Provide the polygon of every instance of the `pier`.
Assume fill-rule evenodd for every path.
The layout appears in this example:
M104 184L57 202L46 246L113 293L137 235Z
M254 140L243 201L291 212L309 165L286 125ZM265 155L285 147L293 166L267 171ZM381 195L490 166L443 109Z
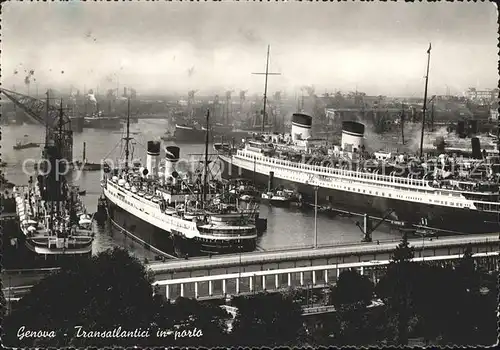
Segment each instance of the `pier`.
M282 250L229 255L223 255L172 261L151 263L147 266L154 275L156 280L204 276L216 274L253 271L260 271L273 269L306 267L333 264L356 263L377 260L389 260L394 250L401 241L358 243L324 247L288 250ZM469 245L473 253L497 252L499 243L499 234L453 236L434 238L425 238L409 239L409 243L415 249L415 257L425 257L463 254L465 247Z
M231 295L249 295L261 292L280 292L292 288L323 289L335 283L343 270L355 269L362 275L368 276L375 284L384 273L391 260L375 261L333 264L292 268L280 268L271 270L251 271L194 277L159 280L153 283L156 288L156 292L164 295L167 299L174 300L178 297L188 297L202 300L226 298ZM482 264L487 266L488 270L498 270L498 251L495 252L476 253L472 255L476 261L481 260ZM463 254L423 257L414 257L413 262L429 262L442 264L462 258Z
M194 298L201 300L223 299L233 295L250 295L265 291L270 292L281 292L293 287L320 291L335 283L342 270L355 269L361 274L367 276L375 283L384 275L392 254L400 241L389 242L349 244L335 246L215 256L148 264L146 268L154 274L154 283L155 292L164 295L167 299L174 300L179 296ZM470 247L474 259L490 270L498 270L499 242L498 234L489 234L432 238L410 239L409 243L414 249L414 261L443 264L462 258L466 248ZM7 270L2 272L4 283L3 291L8 302L17 301L28 292L33 285L48 274L55 272L58 268L51 269ZM304 309L305 314L335 312L331 307L316 306Z
M201 299L225 298L229 295L242 295L268 291L278 292L292 287L301 288L321 289L335 282L342 270L355 269L361 274L366 275L375 283L384 274L393 252L399 243L399 242L366 243L311 249L250 253L246 254L172 261L164 263L149 264L148 268L154 275L156 292L172 300L180 296ZM445 263L461 258L466 248L470 247L474 257L493 270L498 268L499 240L498 234L450 237L414 239L409 241L414 250L414 261Z

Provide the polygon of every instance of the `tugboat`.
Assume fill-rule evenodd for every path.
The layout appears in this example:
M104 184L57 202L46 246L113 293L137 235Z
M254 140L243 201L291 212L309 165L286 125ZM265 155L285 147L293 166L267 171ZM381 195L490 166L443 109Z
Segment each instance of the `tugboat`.
M38 148L40 144L32 142L22 143L21 141L17 141L15 146L14 144L13 149L16 150L21 150L31 148Z
M297 197L294 192L294 191L286 189L278 189L273 191L268 191L267 193L263 193L261 197L263 201L268 201L270 205L277 206L284 206L282 207L289 206L292 202L296 202L298 201Z

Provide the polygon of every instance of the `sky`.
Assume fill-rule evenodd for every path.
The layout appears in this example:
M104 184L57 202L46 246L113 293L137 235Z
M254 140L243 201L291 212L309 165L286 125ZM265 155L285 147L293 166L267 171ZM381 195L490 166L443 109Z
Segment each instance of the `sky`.
M188 90L199 90L198 94L222 93L227 90L248 90L248 94L263 94L265 76L250 73L265 71L267 46L270 45L270 71L282 74L269 77L269 92L282 90L292 94L303 86L314 86L316 93L361 90L369 95L418 96L423 94L428 45L432 42L429 88L429 94L461 93L471 86L480 89L498 87L497 8L493 3L384 3L380 2L314 3L280 2L276 3L244 2L201 3L127 2L74 2L51 3L13 2L4 3L2 8L2 87L26 91L25 77L33 69L29 87L68 89L71 85L80 90L92 88L103 92L107 89L126 86L135 88L139 93L186 94Z

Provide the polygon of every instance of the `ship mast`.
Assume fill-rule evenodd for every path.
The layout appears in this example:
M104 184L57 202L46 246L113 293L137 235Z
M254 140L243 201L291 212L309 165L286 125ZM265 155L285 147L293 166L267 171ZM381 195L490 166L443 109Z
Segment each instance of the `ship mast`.
M85 166L86 162L86 142L83 142L83 149L82 162Z
M405 107L403 102L402 105L402 109L400 121L401 125L401 130L402 142L403 146L405 144L404 137L404 132L405 114Z
M203 206L205 206L206 199L207 193L207 185L208 165L208 153L209 133L209 119L210 113L208 109L207 108L206 119L206 125L205 142L204 169L203 190Z
M49 135L49 90L47 90L46 93L46 102L45 121L45 147L47 147Z
M129 170L128 169L129 151L130 131L130 96L128 99L127 114L126 133L126 137L124 138L126 143L125 144L125 171Z
M431 48L431 44L429 44L429 48L427 51L428 57L426 74L425 79L424 99L423 104L422 128L421 132L420 149L420 156L422 159L423 155L423 144L425 128L425 122L426 112L427 100L428 82L429 74L430 58Z
M266 68L266 72L264 73L253 73L251 74L258 75L265 75L265 86L264 93L263 112L262 121L261 132L263 133L265 128L266 114L267 95L268 77L270 75L282 75L279 73L270 73L269 70L269 61L270 49L270 45L268 45L267 55Z
M59 135L56 137L55 144L56 148L57 160L59 160L62 154L63 144L63 111L62 98L60 104L58 130ZM62 179L59 167L62 164L56 161L56 174L55 172L56 180L55 178L57 188L56 199L56 212L59 216L60 212L60 208L61 190L62 183L61 179Z

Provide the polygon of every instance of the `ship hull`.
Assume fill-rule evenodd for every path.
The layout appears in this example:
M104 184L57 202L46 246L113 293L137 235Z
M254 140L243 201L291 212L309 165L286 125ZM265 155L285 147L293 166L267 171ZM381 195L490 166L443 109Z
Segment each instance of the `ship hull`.
M327 188L319 187L317 194L318 205L325 208L334 209L379 217L384 217L390 210L394 210L388 217L388 221L395 221L399 225L403 224L420 225L437 229L445 233L485 233L498 232L500 228L500 219L499 214L483 212L467 209L446 207L389 198L373 196ZM222 177L226 179L241 177L254 180L256 184L263 188L268 185L269 175L233 165L227 156L219 157L223 164ZM294 181L281 179L275 174L273 180L273 186L281 185L289 189L297 191L302 197L302 202L315 205L315 193L314 186Z
M99 118L95 119L85 119L84 122L84 128L101 129L113 129L113 130L121 128L121 122L120 118Z
M249 240L218 240L203 239L196 237L189 239L182 235L167 231L149 223L122 208L111 200L107 198L106 203L109 217L112 221L115 228L131 237L140 243L144 243L145 247L150 246L164 253L179 257L237 253L238 252L247 252L255 250L257 242L253 239Z
M200 143L204 143L206 134L205 130L201 129L197 129L186 127L176 127L173 139L173 141L179 142Z

